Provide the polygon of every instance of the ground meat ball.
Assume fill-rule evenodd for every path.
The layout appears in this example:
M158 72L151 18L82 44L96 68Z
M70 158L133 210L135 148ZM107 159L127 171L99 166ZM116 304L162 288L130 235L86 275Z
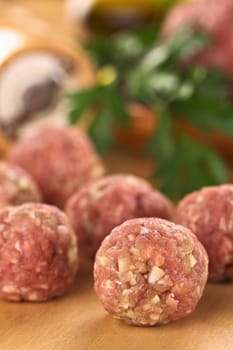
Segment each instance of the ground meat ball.
M104 171L102 164L95 152L87 136L80 130L72 128L47 127L38 131L33 135L18 141L11 150L7 158L10 162L18 165L27 170L34 178L37 182L40 188L46 202L52 204L63 207L67 199L88 180L101 176Z
M28 202L40 202L41 198L39 191L36 185L29 174L28 174L22 169L18 167L4 162L0 162L0 208L10 205L17 205L22 204Z
M55 207L42 204L26 204L16 207L8 207L0 210L0 298L13 301L19 301L23 300L34 301L45 301L56 296L62 295L71 285L77 269L77 245L76 238L65 214Z
M66 211L69 217L77 235L81 252L85 255L94 256L102 241L111 231L115 227L128 219L140 217L158 217L166 219L170 219L173 211L173 207L170 201L158 191L154 190L150 184L145 180L136 177L132 175L124 174L108 176L88 184L70 198L67 204Z
M233 28L233 0L200 0L195 2L186 4L181 4L176 6L169 12L165 21L163 31L165 35L173 34L177 29L186 24L193 24L197 27L202 29L208 33L213 38L213 44L211 48L205 50L202 55L198 56L196 61L208 67L210 66L221 69L227 73L233 78L233 67L232 63L233 51L233 42L232 38Z
M94 268L95 290L104 307L108 312L130 324L142 326L151 325L160 325L183 318L193 311L202 295L207 278L208 266L208 257L204 248L191 231L183 227L162 219L154 218L142 218L127 221L113 230L110 235L106 237L97 253Z
M198 237L205 247L209 256L210 261L209 274L209 279L215 281L233 281L233 185L224 185L220 186L207 187L187 195L179 204L176 211L176 221L192 230Z

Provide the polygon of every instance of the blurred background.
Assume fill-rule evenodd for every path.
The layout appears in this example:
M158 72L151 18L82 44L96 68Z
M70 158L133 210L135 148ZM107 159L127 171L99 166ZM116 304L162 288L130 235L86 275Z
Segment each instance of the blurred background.
M164 192L176 199L191 191L206 185L217 184L232 181L233 140L233 107L232 103L233 55L233 4L231 0L189 0L35 0L0 0L0 149L2 156L18 137L29 133L45 124L78 125L85 128L99 152L105 159L111 172L131 172L148 178Z

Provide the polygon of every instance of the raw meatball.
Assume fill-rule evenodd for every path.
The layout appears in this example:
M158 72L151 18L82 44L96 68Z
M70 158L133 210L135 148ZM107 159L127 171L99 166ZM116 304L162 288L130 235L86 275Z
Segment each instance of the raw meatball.
M55 207L42 204L26 204L16 207L8 207L0 210L0 298L13 301L19 301L23 300L34 301L45 301L56 296L62 295L71 285L77 269L77 245L76 238L65 214Z
M40 188L46 202L52 204L63 207L67 199L79 188L87 181L93 178L100 177L104 171L102 164L95 152L87 136L80 130L73 128L46 127L38 131L33 135L18 141L11 150L7 158L12 163L19 165L30 173L37 182Z
M204 248L191 231L183 227L162 219L154 218L141 218L127 221L113 230L110 235L106 237L97 253L94 268L95 290L105 309L116 317L134 325L145 326L162 325L189 315L195 308L202 295L207 279L208 267L208 257Z
M220 186L207 187L187 195L179 204L176 211L176 221L192 230L203 244L205 247L209 256L210 261L209 274L209 279L215 281L233 281L233 185L224 185Z
M200 28L208 33L213 40L213 44L211 48L207 49L201 55L197 57L196 61L201 64L208 67L214 67L222 70L229 74L233 80L233 67L232 63L233 51L233 42L232 38L233 28L233 0L201 0L190 3L177 5L169 12L165 21L163 31L165 35L173 34L177 29L187 24L194 24L194 26Z
M158 217L168 219L172 218L173 206L169 200L159 192L153 189L151 185L146 181L131 175L114 175L99 179L88 184L72 196L68 202L66 211L77 234L81 252L85 255L94 256L102 241L111 231L114 227L122 223L128 219L140 217Z
M36 185L29 174L28 174L22 169L18 167L4 162L0 162L0 208L10 205L17 205L22 204L28 202L40 202L41 198L39 191Z

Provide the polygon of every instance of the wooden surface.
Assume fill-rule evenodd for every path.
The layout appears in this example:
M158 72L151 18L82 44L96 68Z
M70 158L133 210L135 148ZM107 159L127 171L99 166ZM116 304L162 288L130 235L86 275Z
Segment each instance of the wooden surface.
M85 265L78 274L73 287L67 295L49 302L36 304L30 303L18 303L0 302L0 350L143 350L233 350L233 284L209 284L206 289L204 295L195 312L186 319L161 327L142 328L129 326L120 321L114 319L105 312L93 291L92 274L92 267ZM111 171L119 171L132 172L137 175L148 176L151 169L151 162L125 153L112 155L106 160Z
M64 297L42 304L0 302L0 350L7 350L132 350L174 350L233 350L233 285L208 285L203 298L195 312L187 318L178 322L161 327L141 328L128 326L121 322L110 317L103 309L99 303L92 289L91 269L78 273L76 282L71 291Z

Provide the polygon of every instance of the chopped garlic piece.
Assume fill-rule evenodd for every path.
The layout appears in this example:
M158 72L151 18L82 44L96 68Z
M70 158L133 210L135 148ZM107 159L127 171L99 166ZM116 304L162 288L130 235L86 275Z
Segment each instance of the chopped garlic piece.
M91 188L89 192L90 196L93 201L96 201L104 195L104 189L99 189L98 187L95 186L91 187Z
M150 273L149 274L148 280L150 284L152 284L160 280L165 274L164 270L161 269L157 266L153 266L153 267Z
M128 317L133 319L134 317L135 319L135 314L133 310L129 309L126 314L127 316Z
M135 276L132 271L129 271L127 275L127 278L131 285L135 285L137 281L136 280Z
M129 270L129 266L128 259L126 258L119 258L118 261L118 269L119 273L123 273Z
M160 316L160 314L151 314L150 317L151 320L155 322L159 320Z
M160 302L160 297L157 295L156 295L152 298L151 302L154 304L156 304Z
M148 228L144 227L142 227L140 231L140 234L144 235L142 234L148 234L150 232Z
M131 246L130 251L133 255L140 256L140 252L137 248L133 247L132 248Z
M98 258L101 266L106 266L108 264L109 260L106 256L101 256Z
M196 265L197 261L193 255L194 254L190 254L189 259L191 268L192 268Z
M68 259L69 263L72 263L76 261L77 259L77 248L75 247L71 247L68 251Z

